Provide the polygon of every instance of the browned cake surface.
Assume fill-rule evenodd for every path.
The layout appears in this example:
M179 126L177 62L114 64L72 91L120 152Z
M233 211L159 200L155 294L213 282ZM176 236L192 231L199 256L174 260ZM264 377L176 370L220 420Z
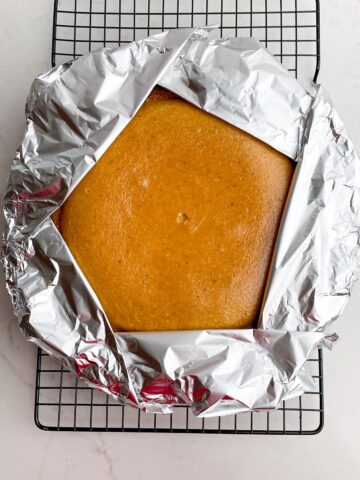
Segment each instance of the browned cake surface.
M58 225L65 240L99 298L115 331L241 328L252 326L258 312L281 215L293 172L292 163L286 157L249 135L171 95L157 93L152 95L129 125L119 136L96 165L79 184L61 209Z

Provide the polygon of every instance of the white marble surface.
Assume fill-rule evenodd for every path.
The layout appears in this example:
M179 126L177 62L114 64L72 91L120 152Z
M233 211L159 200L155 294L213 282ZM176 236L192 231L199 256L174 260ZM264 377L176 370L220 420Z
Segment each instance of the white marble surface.
M36 349L24 340L12 315L4 284L0 281L0 478L6 480L25 478L29 480L86 478L90 479L189 478L215 479L220 478L237 479L244 475L256 479L289 479L318 478L354 480L360 478L360 409L358 401L360 394L360 350L359 346L360 326L358 315L360 304L360 290L358 286L348 307L336 327L341 339L332 352L325 353L325 428L318 437L273 437L184 435L47 433L37 429L33 421L34 383ZM0 191L4 188L10 160L21 138L24 125L24 103L30 83L34 75L49 68L50 52L52 0L0 0ZM327 0L322 2L322 59L320 79L329 91L356 144L360 146L359 108L360 72L360 0Z

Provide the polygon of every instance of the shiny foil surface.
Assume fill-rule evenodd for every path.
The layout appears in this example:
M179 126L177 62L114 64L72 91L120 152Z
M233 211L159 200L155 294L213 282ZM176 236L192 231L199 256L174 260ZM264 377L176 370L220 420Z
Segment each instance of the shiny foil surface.
M122 402L148 412L169 413L177 403L189 405L197 416L209 417L251 410L277 408L282 401L315 389L312 378L303 365L315 347L331 347L337 336L324 330L341 314L359 270L359 207L360 161L341 121L320 87L312 96L254 39L224 39L209 41L206 28L172 30L114 49L101 49L59 66L35 79L26 106L26 131L11 168L4 204L6 223L2 256L8 290L22 331L27 338L55 357L89 385L100 389ZM114 333L95 293L82 273L50 217L133 117L156 84L160 84L199 107L252 134L298 162L274 255L258 329L247 330Z

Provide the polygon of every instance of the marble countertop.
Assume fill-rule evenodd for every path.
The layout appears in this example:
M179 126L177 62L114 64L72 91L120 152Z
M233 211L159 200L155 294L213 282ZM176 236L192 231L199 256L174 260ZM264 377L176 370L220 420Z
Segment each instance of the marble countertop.
M320 435L312 437L294 437L181 435L77 433L49 433L38 430L33 420L36 348L25 341L11 312L10 303L1 277L0 289L0 478L6 480L25 478L29 480L60 480L80 478L97 479L181 478L236 479L243 476L255 479L289 479L318 478L354 480L360 478L360 408L358 402L360 395L360 375L356 372L360 362L360 323L358 318L360 307L360 286L358 285L346 310L334 329L341 337L332 352L325 352L325 427ZM22 136L24 125L24 103L32 79L39 73L48 69L50 64L52 0L13 1L0 1L0 190L3 192L11 159ZM359 109L360 105L360 0L348 0L345 5L339 0L322 1L322 48L320 80L328 90L356 145L360 147ZM4 225L1 217L0 231Z

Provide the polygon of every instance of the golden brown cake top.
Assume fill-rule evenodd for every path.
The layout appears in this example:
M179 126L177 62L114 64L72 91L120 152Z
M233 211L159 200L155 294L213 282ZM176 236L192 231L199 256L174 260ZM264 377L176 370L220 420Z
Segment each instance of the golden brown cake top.
M252 326L258 312L281 215L293 172L293 165L287 157L242 131L170 94L156 93L147 100L135 117L76 188L62 207L58 222L60 231L103 306L115 330L165 330L239 328Z

